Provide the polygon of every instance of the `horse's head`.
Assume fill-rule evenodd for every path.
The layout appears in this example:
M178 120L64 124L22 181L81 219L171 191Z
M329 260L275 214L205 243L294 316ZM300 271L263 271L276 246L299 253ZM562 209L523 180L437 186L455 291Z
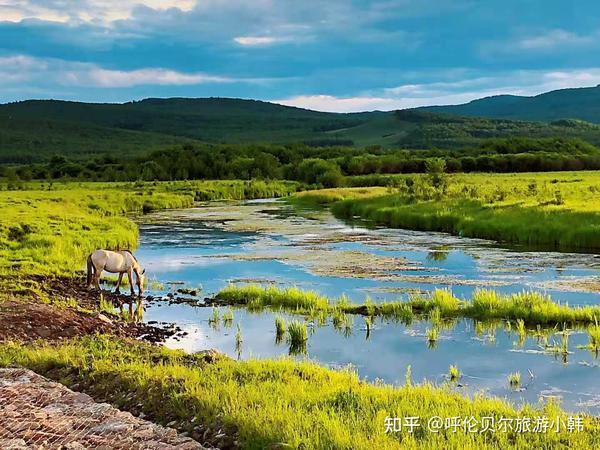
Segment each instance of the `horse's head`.
M135 269L134 269L137 276L137 284L139 295L142 296L144 292L145 274L146 270L141 268L141 266L137 265L139 266Z

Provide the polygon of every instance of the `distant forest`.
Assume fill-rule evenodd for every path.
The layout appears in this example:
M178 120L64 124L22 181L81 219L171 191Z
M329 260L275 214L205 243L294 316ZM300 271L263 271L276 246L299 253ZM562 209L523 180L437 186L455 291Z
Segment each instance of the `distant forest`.
M74 179L93 181L110 181L210 179L249 179L253 178L297 180L312 185L335 187L346 184L346 176L426 172L426 162L434 157L444 159L447 172L522 172L600 169L600 149L579 139L544 138L540 139L522 138L484 139L477 147L460 149L392 150L377 146L364 148L346 147L315 147L303 144L270 145L262 144L186 144L140 156L124 159L111 155L73 161L64 156L55 156L45 163L0 167L0 175L11 181Z

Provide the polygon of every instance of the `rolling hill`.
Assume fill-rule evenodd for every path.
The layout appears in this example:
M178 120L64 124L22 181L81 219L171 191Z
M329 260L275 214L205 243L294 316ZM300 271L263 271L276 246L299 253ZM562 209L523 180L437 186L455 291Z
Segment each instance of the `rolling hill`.
M594 123L600 123L600 85L595 87L575 88L557 90L530 97L523 96L501 95L478 99L465 104L445 106L437 106L417 108L422 111L437 112L465 116L540 121L554 121L562 119L577 119Z
M467 117L471 115L501 115L500 110L516 115L514 104L534 100L527 98L503 96L479 100L468 105L387 112L341 113L326 113L291 107L261 101L223 98L185 98L151 99L121 104L82 103L52 100L32 100L0 105L0 163L25 163L46 160L57 153L73 159L86 159L91 156L110 155L125 158L182 145L202 142L232 144L268 143L273 144L303 143L312 146L380 146L386 148L424 149L431 148L447 149L476 147L483 140L490 138L521 137L543 138L547 137L578 138L600 146L600 126L579 120L527 121L502 118ZM590 92L600 95L600 88L590 88ZM562 111L569 110L565 99ZM583 95L578 89L577 96Z

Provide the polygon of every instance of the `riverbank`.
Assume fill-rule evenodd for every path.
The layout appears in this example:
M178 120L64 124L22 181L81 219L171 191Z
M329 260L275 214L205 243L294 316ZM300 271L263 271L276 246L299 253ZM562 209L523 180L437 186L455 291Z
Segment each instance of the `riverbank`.
M600 172L567 172L563 173L507 174L459 174L446 176L443 188L433 188L427 175L404 175L389 177L389 189L380 187L328 189L298 193L291 198L292 203L328 205L337 217L349 220L360 218L375 225L424 231L439 231L461 236L495 240L503 243L523 245L552 250L594 251L600 248L600 191L597 186L600 181Z
M455 433L451 429L427 432L426 425L432 416L475 418L492 417L494 422L516 423L519 417L533 424L537 417L567 422L569 417L552 404L539 409L528 406L517 410L504 401L479 397L468 399L448 389L425 384L413 386L408 373L405 386L397 387L361 382L353 372L331 370L309 363L300 363L289 360L253 360L240 362L224 359L208 362L184 353L108 337L99 336L66 342L58 346L41 344L34 348L18 344L3 344L0 348L0 365L17 364L90 394L95 398L106 399L122 408L190 433L193 437L218 430L236 440L241 448L382 449L495 448L594 448L600 437L600 426L595 418L582 416L583 431L518 432L513 424L504 431L467 432L461 426ZM410 432L408 428L386 433L386 417L418 417L420 425Z

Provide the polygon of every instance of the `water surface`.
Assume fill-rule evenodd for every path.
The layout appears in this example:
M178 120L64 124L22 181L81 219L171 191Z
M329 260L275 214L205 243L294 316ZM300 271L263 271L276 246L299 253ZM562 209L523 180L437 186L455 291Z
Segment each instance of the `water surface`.
M314 290L333 298L345 294L358 303L368 296L375 301L404 298L411 294L449 287L456 296L468 298L477 288L491 288L504 292L515 292L534 289L551 294L555 299L572 304L598 304L596 279L599 262L595 255L524 251L503 248L488 241L455 237L444 234L368 227L360 224L350 225L336 219L327 211L298 211L279 201L254 201L242 203L210 203L194 209L157 212L141 217L139 257L146 267L149 278L161 282L152 284L155 296L184 286L202 289L201 296L210 296L230 283L257 283ZM477 330L472 320L461 320L444 330L434 349L428 345L425 330L432 325L422 320L407 325L379 320L367 340L363 317L355 317L350 336L335 330L330 323L321 326L312 322L306 357L332 367L351 366L362 378L402 384L407 366L411 366L414 382L427 380L440 384L446 382L449 364L456 364L463 374L456 389L470 393L482 391L518 402L534 402L551 396L561 399L565 408L576 411L600 412L599 362L592 353L575 347L587 343L587 335L576 331L570 336L568 361L544 351L535 337L519 343L516 333L500 324L496 330ZM289 350L286 343L275 343L274 312L251 313L244 309L235 309L233 324L211 324L212 309L160 303L148 306L146 321L176 322L188 335L170 340L167 345L193 351L214 347L236 358L287 356ZM516 371L522 372L522 389L508 388L507 375ZM237 348L235 336L238 324L243 338L242 348ZM549 341L560 342L560 335L555 335ZM284 315L288 321L299 318Z

